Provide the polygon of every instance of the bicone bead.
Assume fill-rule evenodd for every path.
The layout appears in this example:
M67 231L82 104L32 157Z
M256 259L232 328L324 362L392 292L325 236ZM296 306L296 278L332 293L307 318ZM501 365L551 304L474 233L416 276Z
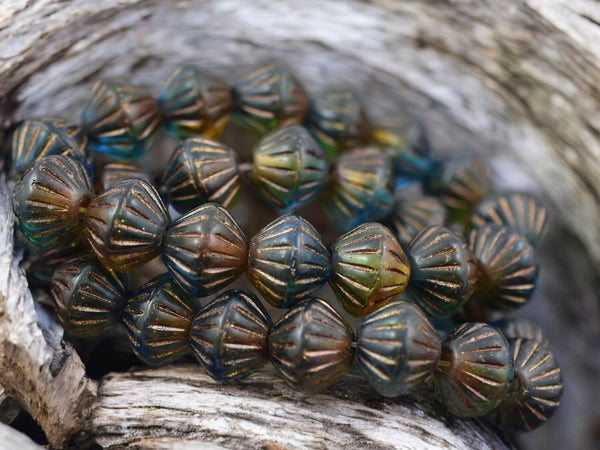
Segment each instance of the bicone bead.
M162 274L147 283L137 290L127 302L124 310L122 322L128 338L137 357L146 364L152 366L160 366L168 364L180 358L188 353L190 328L197 312L197 306L187 292L181 288L169 274Z
M480 277L472 298L492 309L515 309L521 307L531 296L535 288L538 272L535 255L535 251L529 241L512 229L497 225L486 225L471 231L468 238L469 247L480 265Z
M291 211L308 202L317 196L324 186L327 180L329 164L322 150L302 125L290 125L278 129L263 138L255 147L253 151L253 168L252 177L261 197L273 207L278 210L284 212Z
M440 401L451 414L462 417L474 417L486 414L498 405L506 393L513 376L508 344L503 335L493 327L484 323L474 322L461 325L443 340L442 347L442 354L433 378L435 391Z
M269 224L250 240L247 275L266 301L275 307L284 308L289 308L315 293L329 278L331 263L329 251L319 234L311 224L301 217L289 214L281 217Z
M497 427L510 432L520 432L532 430L545 423L559 406L563 391L563 383L561 370L553 354L548 348L533 340L525 339L514 339L510 341L510 354L512 363L514 367L514 379L507 394L497 407L487 416Z
M529 320L521 318L512 318L508 319L502 319L490 322L491 326L492 325L502 332L505 337L509 342L513 339L524 338L522 339L534 340L544 346L549 346L549 342L543 332L542 328L537 324Z
M353 357L352 345L353 335L352 329L336 311L325 301L313 298L305 300L290 310L272 327L269 337L269 351L272 363L291 387L307 394L314 394L328 387L341 375L351 368Z
M392 210L394 205L394 195L393 180L390 159L380 150L373 147L362 147L347 152L339 156L335 163L333 176L326 189L322 198L325 210L338 229L346 231L365 222L381 219L388 215Z
M12 148L13 167L15 172L19 173L32 164L49 155L61 155L73 158L80 162L91 176L93 176L92 165L92 150L87 135L79 126L55 117L43 117L38 119L26 120L17 128L13 135Z
M480 202L475 209L472 218L472 226L477 227L487 224L492 224L503 225L513 229L528 239L531 244L535 247L544 231L547 220L547 213L545 208L538 199L532 196L524 193L509 193L489 197Z
M428 196L400 197L396 199L392 212L391 221L396 232L396 236L401 244L405 247L425 228L429 226L440 225L444 225L447 216L447 212L444 206L437 198Z
M302 123L308 108L308 97L302 85L286 65L280 62L272 62L263 65L245 76L235 84L233 89L234 101L234 117L256 134L261 135L273 130L278 127L285 125Z
M190 333L190 343L192 352L213 379L220 382L229 382L249 375L261 365L268 360L268 338L271 320L258 298L250 292L242 290L229 290L221 294L217 298L202 309L194 319Z
M85 240L80 238L63 247L41 249L34 246L24 238L21 232L16 234L15 239L18 246L26 248L27 252L26 260L28 268L26 273L29 285L42 284L45 288L51 282L54 271L57 267L70 260L91 255L90 250Z
M328 157L333 159L341 150L358 146L367 142L371 135L371 125L361 100L352 88L344 87L337 87L329 90L312 99L306 119L306 127L315 138Z
M84 212L94 193L92 184L86 170L77 160L61 155L51 155L40 160L32 166L28 167L21 175L15 185L13 195L13 209L18 226L27 240L37 247L48 248L68 247L79 238L82 228L82 221Z
M142 265L160 254L164 236L170 219L165 207L154 187L142 179L131 179L120 183L94 198L89 204L84 223L86 236L90 245L98 258L106 267L122 272L130 271Z
M163 259L169 271L182 287L194 296L206 296L216 292L230 283L243 274L246 268L248 256L248 245L245 235L236 222L226 209L214 203L207 203L192 210L175 221L166 233L163 254Z
M359 226L338 238L331 247L332 265L330 283L340 303L348 313L356 317L362 317L384 305L400 295L405 289L408 283L411 271L408 259L398 242L390 231L384 226L378 223L368 223Z
M68 261L56 268L50 286L50 291L57 315L65 330L71 335L81 337L94 337L110 330L120 323L121 318L126 301L127 279L123 276L104 268L94 257L86 257Z
M111 188L120 182L127 181L131 179L141 179L151 184L152 184L152 179L148 172L133 164L124 162L116 162L112 163L109 163L104 166L97 180L97 188L99 192L103 192Z
M408 302L394 301L371 313L362 320L358 332L357 345L355 353L355 359L372 387L380 394L387 397L395 397L413 388L427 378L435 369L441 354L441 341L438 334L419 307Z
M211 202L216 202L227 208L232 207L239 195L241 187L241 181L238 169L238 159L236 153L231 149L218 141L205 137L192 137L184 140L176 147L168 163L162 178L162 183L172 206L180 213L184 213L204 203Z
M417 302L429 315L440 318L450 317L454 314L466 303L473 291L477 275L477 268L475 260L463 240L445 227L437 226L424 228L410 244L407 251L411 268L411 277L409 285L409 290L414 293Z
M91 98L85 106L82 115L82 123L91 138L94 150L119 159L137 160L146 153L154 136L160 125L160 115L157 103L146 91L138 87L130 85L120 80L100 80L93 86Z
M233 108L233 96L231 87L219 78L206 71L189 64L182 64L171 74L157 99L166 130L175 137L182 139L192 135L201 134L211 138L218 138L225 126Z

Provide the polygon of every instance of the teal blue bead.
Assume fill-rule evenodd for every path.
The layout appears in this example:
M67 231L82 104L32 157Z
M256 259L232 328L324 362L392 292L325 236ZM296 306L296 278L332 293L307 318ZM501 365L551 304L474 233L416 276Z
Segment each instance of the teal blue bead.
M192 324L190 334L190 345L194 355L212 378L219 382L230 382L248 376L268 360L268 338L271 320L258 298L250 292L242 290L229 290L221 294L198 313Z
M401 301L394 301L371 313L361 321L358 332L355 360L370 384L377 392L386 397L396 397L415 387L426 379L435 369L441 354L441 339L421 309L416 305Z
M541 327L537 324L529 320L521 318L511 318L507 319L502 319L490 322L490 325L492 325L502 332L505 337L508 341L515 339L523 339L534 340L544 346L549 346L549 343Z
M329 169L329 164L322 150L302 125L289 125L278 129L263 138L255 147L253 151L253 168L252 177L261 198L277 210L283 213L292 211L309 202L318 195L326 183Z
M120 80L99 80L93 87L91 98L85 106L82 115L82 124L92 140L93 149L118 159L134 160L143 156L148 149L159 128L160 122L160 115L157 103L147 92L138 87L130 85Z
M124 328L133 350L137 357L146 364L152 366L162 366L173 362L187 354L189 350L189 335L192 322L197 312L197 306L187 292L168 274L163 274L150 281L137 290L126 303L122 321Z
M98 191L101 193L108 190L121 182L130 180L131 179L141 179L152 185L153 180L148 172L144 171L141 167L137 166L132 163L122 162L112 162L105 165L102 169L97 179L96 183Z
M331 268L331 263L329 251L316 229L307 221L300 217L290 214L281 217L270 223L250 240L247 275L266 301L275 307L284 308L292 307L302 300L312 295L327 282Z

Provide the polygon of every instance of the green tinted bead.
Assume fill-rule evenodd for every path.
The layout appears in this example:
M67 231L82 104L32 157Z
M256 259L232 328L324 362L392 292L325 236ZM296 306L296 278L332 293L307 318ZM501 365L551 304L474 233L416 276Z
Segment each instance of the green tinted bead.
M122 162L107 163L102 169L100 175L97 179L97 188L99 192L103 192L111 188L120 182L127 181L131 179L141 179L151 184L152 184L152 177L140 167L130 163Z
M387 228L378 223L367 223L356 228L338 238L331 247L332 265L330 283L341 305L352 315L356 317L362 317L384 305L392 300L403 292L407 286L411 271L408 259L398 242Z
M549 342L543 332L542 328L537 324L529 320L521 318L512 318L508 319L502 319L491 322L490 324L500 330L508 341L521 338L535 341L544 346L549 346Z
M93 188L87 172L83 166L78 161L62 155L52 155L42 159L24 171L18 179L13 192L13 209L17 225L25 237L35 246L45 248L64 248L69 246L78 239L82 229L82 216L93 194Z
M415 237L426 227L437 225L444 225L447 215L446 208L437 198L428 196L400 197L396 199L392 212L391 219L394 228L396 232L396 236L405 249Z
M442 354L433 378L436 394L443 405L451 414L462 417L474 417L484 415L494 408L501 402L507 391L513 376L508 345L503 335L493 327L483 323L465 323L445 338L442 344Z

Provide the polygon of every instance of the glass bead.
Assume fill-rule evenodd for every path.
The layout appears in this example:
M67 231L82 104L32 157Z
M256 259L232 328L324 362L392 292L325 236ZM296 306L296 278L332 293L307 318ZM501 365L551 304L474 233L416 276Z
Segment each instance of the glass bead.
M472 298L492 309L498 309L502 310L519 308L529 299L535 289L538 272L534 250L529 241L513 230L509 228L497 225L486 225L471 231L468 238L469 247L480 265L480 276Z
M269 337L269 351L273 365L281 374L287 383L295 389L307 394L313 394L321 391L328 387L341 375L349 370L352 364L353 356L352 344L353 338L352 329L336 311L322 299L306 299L290 310L272 327Z
M433 378L436 395L444 406L451 414L461 417L472 417L481 416L489 412L501 402L507 391L513 377L508 344L502 334L493 327L484 323L464 323L446 337L442 344L442 354Z
M126 300L127 278L104 268L94 257L85 257L68 261L56 268L50 286L50 291L57 315L64 328L69 334L79 337L93 337L98 336L112 329L120 323Z
M322 200L326 212L332 221L340 231L346 231L363 223L384 218L392 211L394 204L394 191L390 160L382 151L373 147L364 147L351 150L339 156L335 164L332 178L325 190Z
M330 283L340 303L348 313L356 317L363 317L394 299L404 291L408 283L411 271L408 259L398 242L390 231L380 223L367 223L356 228L338 238L331 247L332 265Z
M177 146L169 160L162 179L162 183L172 206L180 213L184 213L204 203L211 202L216 202L227 208L232 207L237 199L241 189L241 181L238 169L238 159L236 154L233 150L221 143L206 137L193 137L184 140Z
M190 333L190 343L192 352L213 379L220 382L230 382L249 375L268 360L268 338L271 320L258 298L250 292L242 290L228 290L220 295L200 311L193 321Z
M319 146L304 128L298 125L290 125L278 129L263 138L255 147L253 151L253 168L252 177L260 196L275 209L281 212L289 212L307 203L318 195L326 183L329 169L329 164Z
M144 363L151 366L163 366L175 361L188 353L190 329L198 308L192 299L169 274L162 274L144 285L133 294L126 304L122 320L125 331L135 354Z
M82 115L82 122L91 139L94 150L118 159L133 160L138 159L146 153L160 125L160 115L157 103L146 91L136 86L130 85L120 80L100 80L93 86L91 98L85 106Z
M386 305L365 317L360 324L355 355L356 362L365 375L370 385L380 394L387 397L395 397L413 388L427 378L435 369L441 354L441 339L419 306L398 300Z
M414 196L409 197L400 197L396 199L392 212L391 219L397 237L400 243L406 248L415 237L425 228L429 226L440 225L444 225L447 217L447 212L445 207L437 198L428 196Z
M152 177L140 167L130 163L122 162L116 162L112 163L109 163L104 166L97 180L97 188L99 192L103 192L111 188L120 182L127 181L131 179L141 179L151 184L152 184Z
M528 194L522 193L509 193L492 196L485 199L477 205L473 214L471 222L474 227L478 227L487 224L492 224L503 225L512 228L520 234L527 238L534 247L537 245L547 223L547 213L545 208L538 199Z
M561 370L553 354L548 348L533 340L525 339L514 339L510 341L510 354L514 369L515 376L508 392L497 407L487 416L498 428L511 432L518 432L529 431L540 426L548 420L559 406L563 391L563 383Z
M549 342L543 332L542 328L537 324L529 320L521 318L511 318L509 319L502 319L490 322L491 326L492 325L502 332L506 339L510 342L511 340L520 338L537 341L544 346L549 346Z
M93 195L93 187L87 172L83 166L78 161L62 155L51 155L30 166L22 173L15 185L13 195L13 208L17 225L27 240L37 247L46 248L64 248L70 246L80 235L82 228L82 219L89 202Z
M91 176L93 176L92 159L92 151L87 135L79 126L55 117L43 117L38 119L26 120L16 129L13 135L12 148L13 168L16 173L20 173L30 165L49 155L61 155L73 158L80 162Z
M233 89L234 101L234 117L253 132L258 135L262 135L283 125L303 123L308 107L308 97L302 85L286 65L280 62L271 62L261 66L245 76L235 84Z
M303 218L290 214L277 219L265 227L256 235L250 241L247 276L265 299L273 306L281 308L288 308L292 307L302 300L314 294L328 279L331 267L330 255L328 250L319 234L312 225Z
M45 289L51 281L54 271L57 267L70 260L91 255L90 250L84 239L79 238L73 241L68 245L64 247L41 249L34 246L28 241L24 237L20 231L16 234L16 242L18 246L26 248L27 254L24 265L28 267L26 272L29 286L42 285Z
M360 98L352 88L346 87L336 87L322 93L311 101L306 120L306 127L315 138L327 156L333 158L344 149L355 147L366 143L370 138L372 129L364 107Z
M407 251L410 262L411 274L409 290L414 293L417 302L429 315L440 318L450 317L458 311L467 301L473 291L477 274L476 262L463 240L445 227L433 226L424 229L410 244Z
M245 235L236 222L226 209L214 203L207 203L192 210L175 221L166 233L163 255L163 259L169 271L182 287L194 296L204 297L220 290L244 273L247 264L248 254L248 245Z
M107 267L120 272L128 272L144 264L160 254L163 241L170 219L165 207L154 187L142 179L133 179L119 183L90 201L84 223L84 230L88 241L99 260Z
M202 134L210 138L219 138L227 122L233 107L233 96L231 87L219 78L206 71L189 64L182 64L171 74L157 99L166 130L175 137L183 139L192 135Z

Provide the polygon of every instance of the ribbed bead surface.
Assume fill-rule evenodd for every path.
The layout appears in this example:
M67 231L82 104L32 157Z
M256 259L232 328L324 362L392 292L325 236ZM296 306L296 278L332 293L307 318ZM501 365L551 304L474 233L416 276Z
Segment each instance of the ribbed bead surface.
M272 327L269 339L269 351L273 364L287 382L295 389L308 394L312 394L321 391L333 383L337 378L351 367L353 356L353 352L351 346L353 338L352 330L340 315L324 301L319 299L309 299L302 302L289 311Z
M408 260L400 245L389 230L379 223L368 223L360 226L338 238L331 247L332 261L332 267L330 283L341 305L353 316L362 317L389 302L402 293L405 289L409 279L411 271Z
M329 165L322 150L305 129L298 125L290 125L279 129L264 137L256 146L253 151L253 169L252 176L261 197L279 211L287 212L295 209L315 198L324 186L328 175Z
M135 269L160 254L163 240L170 219L164 205L154 187L142 179L132 179L118 184L96 197L90 202L84 222L87 239L98 258L105 266L121 272L126 272Z
M407 251L411 268L411 276L409 287L419 305L430 315L437 317L450 317L468 300L473 290L476 280L476 263L464 241L445 227L433 226L424 229L411 243Z
M473 226L478 227L487 224L494 224L507 226L527 238L532 245L536 246L545 228L547 220L547 213L545 207L534 197L530 195L522 193L510 193L490 197L485 199L480 203L477 206L472 217L472 222Z
M82 213L93 195L93 187L86 171L79 161L60 155L51 155L39 161L24 171L15 184L13 195L13 209L18 227L29 241L37 247L50 248L68 247L79 238L82 227Z
M394 301L373 312L363 319L358 330L357 347L355 353L356 360L371 386L379 393L387 397L397 396L421 383L435 369L441 353L441 341L438 334L419 307L413 304L401 301Z
M197 308L190 296L167 274L163 274L144 285L128 300L123 315L123 325L134 352L138 358L146 364L152 366L160 366L168 364L184 356L189 351L189 333L192 322L197 312Z
M545 423L559 406L563 391L563 383L561 370L553 354L548 348L533 340L523 339L515 339L510 341L510 353L512 362L514 366L514 379L508 393L495 410L487 416L496 426L507 431L514 432L529 431Z
M513 309L521 307L531 296L535 288L538 271L535 259L535 250L526 239L511 229L497 225L486 225L472 231L469 235L469 247L482 267L481 276L473 296L478 301L493 309Z
M26 274L28 279L28 284L32 287L38 283L46 289L52 278L55 269L60 265L70 260L90 255L91 252L84 239L79 238L64 247L40 249L34 246L28 241L24 237L19 231L15 236L15 242L16 246L27 249L25 261L28 267Z
M393 180L390 159L380 150L373 147L362 147L344 153L336 161L332 178L325 191L322 199L326 212L339 230L345 231L365 222L380 219L388 215L392 211L394 204Z
M238 160L234 151L220 142L204 137L192 137L181 142L175 149L168 163L162 179L162 183L168 195L170 203L177 211L184 213L204 203L211 202L216 202L227 208L231 207L238 197L241 187L241 181L238 169Z
M271 62L261 66L245 76L234 85L234 117L256 134L261 135L283 125L302 123L308 108L308 97L302 85L285 65L279 62Z
M271 325L271 320L257 297L250 292L242 290L228 290L220 295L200 311L193 321L190 333L190 342L193 353L212 378L220 382L229 382L249 375L268 359L268 336Z
M213 203L208 203L192 210L174 222L166 234L163 255L163 259L167 267L176 280L189 292L195 296L206 296L221 289L243 274L247 264L248 252L248 244L244 234L230 214L222 207Z
M437 225L444 225L447 215L446 208L437 198L428 196L402 197L396 199L392 212L391 220L396 232L396 236L401 244L406 248L417 234L427 227Z
M436 393L441 402L450 413L462 417L472 417L484 415L498 405L506 393L513 376L508 345L503 335L492 326L482 323L465 323L445 338L442 345L442 353L437 369L434 373L434 385Z
M12 148L13 168L16 173L20 173L28 166L49 155L62 155L70 157L79 161L91 176L92 172L92 150L87 136L79 126L55 117L43 117L38 119L26 120L16 129L13 135Z
M157 100L164 123L165 129L174 136L181 139L193 135L201 134L213 138L218 138L226 124L233 107L233 97L231 87L217 77L206 71L189 64L181 64L169 77Z
M126 162L114 162L105 165L96 181L99 192L103 192L111 188L120 182L127 181L131 179L141 179L151 184L152 184L152 177L140 167Z
M320 94L311 101L306 120L306 127L315 138L328 157L333 158L342 150L366 143L371 135L371 126L361 100L353 89L346 87L336 87Z
M543 332L542 328L537 324L529 320L521 318L512 318L508 319L503 319L490 322L490 324L502 332L506 339L510 342L511 340L520 338L537 341L544 346L549 346L549 342Z
M267 301L274 306L282 308L289 308L313 294L326 282L330 274L331 264L329 251L318 233L311 224L304 219L294 215L287 215L277 219L268 225L252 238L250 242L247 276Z
M137 159L145 154L160 123L160 115L156 101L145 90L118 80L100 80L93 86L91 98L85 106L82 115L83 126L90 136L94 150L119 159Z

